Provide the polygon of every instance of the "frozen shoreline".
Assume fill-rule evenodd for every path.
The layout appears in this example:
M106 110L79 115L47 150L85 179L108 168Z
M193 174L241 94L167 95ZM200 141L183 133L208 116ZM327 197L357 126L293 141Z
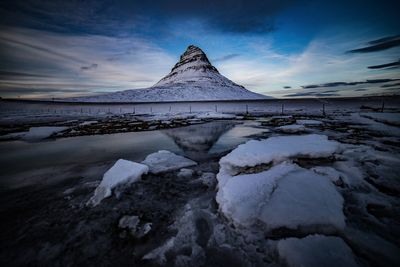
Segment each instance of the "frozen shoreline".
M5 237L8 247L0 257L15 265L36 262L44 264L121 264L134 263L141 266L172 265L210 266L230 262L253 266L295 264L302 262L318 265L327 260L345 262L349 264L382 266L395 265L400 261L398 257L400 230L398 226L400 185L397 177L399 162L399 127L389 124L395 113L379 113L379 121L359 115L358 111L313 116L297 114L240 117L230 114L209 113L180 115L179 120L188 124L177 126L175 120L165 116L143 116L148 125L165 125L164 130L148 129L144 132L136 132L68 138L56 135L54 142L25 143L20 141L0 142L3 151L26 146L33 154L29 159L34 162L40 147L59 146L57 150L70 148L56 157L54 153L47 154L56 162L69 159L77 161L93 158L93 162L83 162L78 168L29 171L19 177L24 183L4 191L0 199L6 220L2 222L2 228L11 230ZM181 169L171 168L172 161L165 161L170 171L144 174L133 183L119 184L111 196L104 199L95 208L86 206L105 172L120 158L145 163L146 156L160 150L168 150L196 162ZM97 118L77 118L69 127L100 129L108 123ZM243 151L236 146L249 141L249 146L261 147L261 142L252 140L267 140L264 150L255 155L252 147L247 156L240 155ZM336 251L343 251L343 258L325 254L323 249L315 258L311 252L321 246ZM226 189L221 178L226 166L237 163L241 166L226 177ZM111 117L108 128L123 124L120 117ZM250 212L253 220L245 221L242 212ZM124 118L125 123L137 123L133 116ZM280 202L294 209L288 215ZM256 157L256 164L235 159L242 157L249 161ZM291 141L291 146L278 145L286 139ZM271 162L277 156L263 153L279 153L279 160ZM259 190L268 200L254 193L254 189ZM302 204L289 202L297 198L302 199ZM21 217L30 224L24 225L18 223ZM307 194L303 194L299 187L307 188ZM307 142L317 142L311 147L307 146ZM16 168L23 170L25 165L19 164ZM20 251L33 251L22 256ZM296 139L303 146L295 146ZM4 166L14 161L10 158ZM46 178L55 181L46 183ZM305 253L295 254L300 249ZM93 236L89 241L85 236ZM100 254L108 256L96 258Z

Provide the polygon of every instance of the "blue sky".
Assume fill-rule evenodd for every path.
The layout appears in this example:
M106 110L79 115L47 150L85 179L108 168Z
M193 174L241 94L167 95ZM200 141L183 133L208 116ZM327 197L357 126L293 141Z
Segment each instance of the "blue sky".
M0 4L0 97L42 98L86 95L151 86L168 73L189 44L193 44L202 48L213 63L223 75L253 91L277 97L361 96L365 95L398 94L400 90L400 48L400 20L397 13L400 7L400 2L396 0L348 0L327 1L317 0L249 0L245 1L177 0L131 1L124 0L78 1L3 0Z

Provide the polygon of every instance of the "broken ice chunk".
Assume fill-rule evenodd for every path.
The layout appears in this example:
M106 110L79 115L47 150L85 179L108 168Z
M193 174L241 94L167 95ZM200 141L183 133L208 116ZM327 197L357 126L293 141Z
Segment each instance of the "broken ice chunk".
M258 222L263 222L265 228L269 231L282 228L305 231L310 233L321 231L333 232L345 228L345 218L343 212L343 199L329 179L325 177L291 163L284 162L264 172L227 177L224 184L219 184L216 200L225 216L237 224L244 226L250 226Z
M181 156L175 154L169 151L163 150L148 155L142 163L149 166L149 171L154 174L158 174L164 172L172 171L186 167L197 165L197 163L191 160Z
M238 169L245 167L253 167L261 164L278 163L288 159L297 157L308 158L314 158L329 157L339 150L340 146L340 143L328 139L328 137L324 135L308 134L310 135L286 136L278 136L259 141L255 140L248 141L247 143L240 145L230 153L220 160L220 165L222 170L230 175L234 175L238 173Z
M149 168L145 165L127 160L119 159L104 175L102 181L96 189L94 194L87 203L87 205L94 206L98 205L103 199L109 197L112 193L112 189L121 184L131 183L135 182L139 180L143 174L147 174Z

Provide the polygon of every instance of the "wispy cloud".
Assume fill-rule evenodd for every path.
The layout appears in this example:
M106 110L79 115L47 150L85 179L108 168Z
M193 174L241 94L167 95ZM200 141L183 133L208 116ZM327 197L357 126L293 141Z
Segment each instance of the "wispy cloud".
M235 53L233 54L229 54L218 58L211 60L215 63L216 62L221 62L230 60L240 56L240 54Z
M98 65L99 64L94 63L88 66L83 66L82 65L81 70L90 70L97 69Z
M144 39L136 37L113 37L94 35L77 35L16 28L9 28L0 30L0 45L4 48L0 53L0 93L14 84L26 88L38 87L45 88L49 87L62 89L87 88L88 92L101 91L120 90L147 87L157 82L159 78L166 74L175 62L175 58L156 45ZM108 58L121 54L125 55L112 61Z
M364 47L355 49L353 49L346 52L350 53L365 53L376 52L385 50L398 46L400 46L400 35L395 35L397 36L391 36L382 38L368 42L369 46Z
M388 69L399 68L400 66L400 60L397 61L384 64L369 66L367 67L370 69L386 69L390 68Z

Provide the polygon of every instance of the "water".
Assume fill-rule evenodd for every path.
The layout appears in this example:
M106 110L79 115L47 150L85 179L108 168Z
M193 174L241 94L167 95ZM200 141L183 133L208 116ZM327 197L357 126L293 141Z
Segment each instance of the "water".
M257 124L249 122L243 124L230 121L218 121L204 124L159 131L151 131L74 137L31 143L22 141L0 142L0 164L1 168L0 183L4 187L16 188L28 185L43 183L48 183L79 176L86 176L92 178L101 177L105 169L121 158L138 162L142 161L148 154L162 150L166 150L183 155L197 161L203 161L216 154L223 153L246 141L246 137L264 131L256 128Z
M218 160L222 155L247 140L247 136L262 132L256 122L215 121L207 123L166 130L76 137L31 143L17 141L0 143L0 164L2 169L0 179L0 218L0 229L7 229L0 234L0 262L10 266L39 265L45 266L102 265L132 265L134 261L140 261L143 253L159 245L167 239L170 223L189 201L204 195L212 199L215 191L195 182L196 177L188 178L177 177L176 173L167 173L159 175L147 175L134 184L124 189L120 196L114 195L95 208L89 208L85 205L105 171L112 166L117 159L121 158L141 162L148 154L161 150L169 150L197 161L199 165L194 167L197 171L218 172ZM130 237L121 238L122 230L116 229L120 218L127 214L138 214L144 222L153 222L150 238L143 240L133 248ZM133 250L139 254L132 255Z

